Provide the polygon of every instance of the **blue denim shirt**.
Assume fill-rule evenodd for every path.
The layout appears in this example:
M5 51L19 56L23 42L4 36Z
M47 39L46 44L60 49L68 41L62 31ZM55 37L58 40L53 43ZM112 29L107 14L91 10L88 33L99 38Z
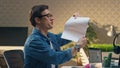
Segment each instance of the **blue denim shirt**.
M31 34L27 39L24 46L24 68L51 68L51 64L53 64L57 66L55 67L57 68L58 66L56 65L60 64L70 60L72 57L71 51L72 49L70 48L66 50L62 51L60 50L60 46L61 46L70 42L71 41L66 40L61 38L61 34L55 35L57 34L49 33L48 31L48 37L50 38L48 38L43 35L35 28L34 28ZM51 41L54 49L51 49L50 45L50 41Z

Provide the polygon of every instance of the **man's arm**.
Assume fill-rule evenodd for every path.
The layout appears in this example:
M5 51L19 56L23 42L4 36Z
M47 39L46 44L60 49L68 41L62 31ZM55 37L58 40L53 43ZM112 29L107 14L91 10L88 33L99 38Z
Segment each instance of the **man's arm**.
M57 40L60 45L61 46L62 46L71 42L70 40L62 39L61 37L62 33L56 35Z
M26 54L35 59L39 61L45 62L46 63L53 64L57 65L65 62L70 60L72 57L72 48L66 49L68 50L61 51L57 51L57 52L49 47L49 45L45 45L47 44L41 42L41 40L40 40L36 39L38 40L33 40L29 43L29 47L26 49L30 50L28 52L30 53L26 53Z

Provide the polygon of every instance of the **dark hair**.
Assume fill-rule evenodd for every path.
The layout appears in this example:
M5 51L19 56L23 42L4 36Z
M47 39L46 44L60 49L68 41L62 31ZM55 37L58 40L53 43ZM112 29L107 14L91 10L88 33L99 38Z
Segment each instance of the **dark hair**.
M36 5L32 7L30 14L30 21L33 27L34 26L35 28L36 24L36 23L34 19L35 17L39 17L40 18L42 16L41 13L42 12L46 9L48 9L48 5Z

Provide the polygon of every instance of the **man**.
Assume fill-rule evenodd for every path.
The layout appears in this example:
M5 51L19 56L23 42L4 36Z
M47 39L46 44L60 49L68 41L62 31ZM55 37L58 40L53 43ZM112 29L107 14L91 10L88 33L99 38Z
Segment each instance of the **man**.
M81 44L78 40L78 45L77 45L72 48L70 48L66 50L62 51L60 50L60 46L61 46L70 42L71 41L67 40L61 38L61 34L56 35L47 31L53 28L53 22L54 18L52 14L50 12L47 5L35 5L37 6L33 6L33 7L30 14L30 21L32 25L34 28L32 32L28 38L27 39L24 46L25 59L24 62L24 68L57 68L59 64L63 63L70 60L74 54L76 54L78 48L80 47L84 47L86 44L86 38L83 38ZM77 16L76 14L75 16Z

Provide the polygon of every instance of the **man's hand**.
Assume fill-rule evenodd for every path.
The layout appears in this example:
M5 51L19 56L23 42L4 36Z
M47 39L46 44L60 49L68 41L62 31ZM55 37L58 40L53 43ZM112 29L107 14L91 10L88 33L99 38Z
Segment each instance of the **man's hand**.
M78 47L79 45L79 48L75 46L75 47L72 48L72 55L75 55L79 50L77 49L85 47L87 43L87 40L84 36L81 40L80 38L76 44Z
M76 45L79 45L81 49L82 48L85 47L87 43L87 39L84 37L81 38L83 39L79 39Z

